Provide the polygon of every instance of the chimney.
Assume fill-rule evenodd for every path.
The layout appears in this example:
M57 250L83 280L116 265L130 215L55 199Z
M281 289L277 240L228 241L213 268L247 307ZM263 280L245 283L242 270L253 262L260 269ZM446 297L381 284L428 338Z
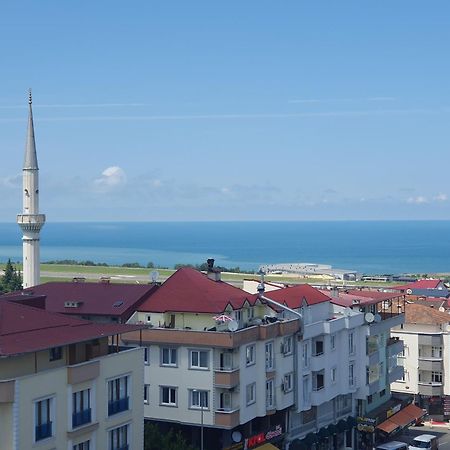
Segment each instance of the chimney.
M221 273L219 269L215 268L214 269L214 264L215 260L211 258L210 257L207 261L208 268L207 271L207 277L212 280L218 282L216 281L221 281Z

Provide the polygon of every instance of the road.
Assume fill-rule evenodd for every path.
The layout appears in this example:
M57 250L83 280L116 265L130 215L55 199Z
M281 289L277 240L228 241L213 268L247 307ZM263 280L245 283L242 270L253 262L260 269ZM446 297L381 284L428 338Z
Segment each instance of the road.
M438 437L439 446L439 450L450 450L450 429L445 427L435 426L431 427L427 426L422 426L418 427L412 427L407 430L394 438L392 439L410 444L414 437L423 434L432 434Z

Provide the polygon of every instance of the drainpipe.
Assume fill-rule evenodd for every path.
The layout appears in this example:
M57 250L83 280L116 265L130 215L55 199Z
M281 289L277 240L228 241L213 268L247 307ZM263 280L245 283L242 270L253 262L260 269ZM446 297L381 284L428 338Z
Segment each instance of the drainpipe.
M293 339L293 346L294 380L294 397L295 401L294 406L298 409L299 402L298 375L298 342L297 335L302 333L303 325L303 315L297 311L294 310L288 307L265 296L264 293L265 290L263 280L257 287L258 294L258 298L263 302L268 303L291 313L299 318L300 324L300 331L294 334ZM286 428L290 427L287 420Z

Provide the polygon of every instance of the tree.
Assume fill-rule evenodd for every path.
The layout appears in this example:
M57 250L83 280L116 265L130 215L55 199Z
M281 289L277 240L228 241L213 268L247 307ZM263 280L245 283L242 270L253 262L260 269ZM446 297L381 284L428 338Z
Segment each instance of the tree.
M144 440L144 450L195 450L195 448L188 444L188 443L180 431L175 432L171 427L168 432L163 433L155 423L145 423Z
M0 279L0 292L9 292L23 289L22 288L22 278L20 273L12 264L9 258L4 270L4 275Z

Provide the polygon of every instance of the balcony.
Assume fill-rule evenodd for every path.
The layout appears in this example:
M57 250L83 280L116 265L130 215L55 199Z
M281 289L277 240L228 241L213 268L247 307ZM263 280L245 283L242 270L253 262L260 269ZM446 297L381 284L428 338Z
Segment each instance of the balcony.
M443 383L435 382L427 382L419 381L418 384L419 389L419 393L422 395L437 396L441 396L443 393Z
M239 407L232 409L223 409L215 411L215 416L214 421L216 426L219 426L224 428L231 429L239 425L240 417L240 411Z
M35 440L37 441L42 440L48 438L52 436L52 422L49 422L44 424L38 425L35 428Z
M392 337L388 339L387 344L388 356L396 355L400 354L403 350L404 346L403 341L398 338Z
M394 368L390 369L388 376L389 383L392 383L403 378L404 373L404 369L403 366L395 366Z
M108 406L108 416L109 416L125 411L129 409L129 397L124 398L113 401L109 401Z
M442 372L443 370L443 359L441 358L427 358L419 357L419 370L424 371L429 371Z
M220 387L230 388L235 386L239 384L239 376L240 372L239 369L226 370L220 369L215 369L215 386Z
M82 411L77 412L72 414L72 427L75 428L86 424L91 422L91 408L89 408Z

